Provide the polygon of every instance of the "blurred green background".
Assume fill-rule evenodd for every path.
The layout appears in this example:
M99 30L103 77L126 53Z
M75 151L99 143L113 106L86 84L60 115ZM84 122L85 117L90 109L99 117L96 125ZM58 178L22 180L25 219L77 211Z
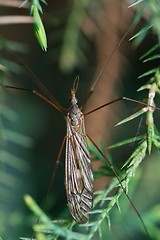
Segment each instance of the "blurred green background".
M48 5L42 4L43 10L42 20L44 24L48 40L48 52L42 51L34 35L33 23L22 22L22 16L29 16L30 1L21 8L18 8L22 1L5 2L0 0L0 39L2 46L6 45L10 52L13 52L27 64L65 109L69 107L69 98L74 79L79 75L80 81L77 95L80 106L89 91L92 82L97 78L103 67L106 59L110 59L92 95L83 109L83 113L123 95L132 98L146 98L143 94L137 94L136 90L144 83L146 79L140 80L136 79L140 74L158 64L159 61L144 65L138 58L157 42L157 36L155 32L147 32L141 39L134 43L128 41L140 28L151 20L145 12L141 12L138 23L134 29L130 31L123 43L116 49L112 59L111 54L117 44L132 23L132 18L141 6L137 5L133 8L128 9L126 1L117 0L113 1L47 1ZM21 237L31 237L32 231L31 226L36 220L25 205L23 198L25 194L30 194L40 205L46 193L63 137L66 131L66 125L64 117L51 106L30 92L6 89L2 87L0 90L1 94L1 120L0 124L1 128L0 135L1 140L0 159L0 236L4 239L17 239ZM122 101L109 106L86 117L86 131L97 143L101 140L106 147L123 139L133 137L144 130L144 122L140 123L139 119L120 127L113 127L116 123L130 114L135 110L136 104ZM136 183L131 184L134 205L144 214L159 203L160 198L159 189L159 170L160 164L158 155L153 149L153 154L145 159L135 178ZM103 239L145 239L141 231L133 225L138 224L141 229L140 223L124 196L121 201L121 214L114 208L111 218L112 228L109 232L106 222L102 228ZM0 56L1 62L1 84L37 90L44 94L41 90L8 53L1 48ZM64 152L50 193L45 206L45 210L53 220L68 214L64 183ZM134 149L134 143L124 148L111 151L115 164L122 166ZM107 177L96 181L95 190L102 189L109 182ZM155 239L160 239L159 222L156 228L149 228L154 230ZM19 17L21 23L17 23L18 17L14 23L12 16ZM100 165L95 162L93 168L97 169ZM131 213L124 214L129 207ZM96 235L94 239L100 239ZM2 66L6 66L5 71Z

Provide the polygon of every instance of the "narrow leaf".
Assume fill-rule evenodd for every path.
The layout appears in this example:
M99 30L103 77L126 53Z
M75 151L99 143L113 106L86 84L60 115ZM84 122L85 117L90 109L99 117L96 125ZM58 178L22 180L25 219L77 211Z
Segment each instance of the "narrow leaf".
M145 54L140 57L140 59L144 59L145 58L153 52L158 49L159 49L160 45L159 47L159 44L155 44L152 48L148 50Z
M118 199L117 198L116 205L117 207L119 212L121 213L121 210Z
M38 9L36 5L34 5L32 10L32 14L34 18L34 29L36 37L39 43L43 50L47 51L47 39L45 31L44 26L40 17Z
M98 227L99 239L102 239L102 232L100 224Z
M125 163L122 168L122 169L128 165L128 169L129 168L134 164L134 160L131 159L133 159L138 155L139 155L140 152L142 152L142 150L147 148L147 142L145 141L143 141L136 149L131 155L127 161Z
M154 55L148 58L143 61L144 63L147 62L152 61L156 59L160 59L160 54L155 54L157 55Z
M123 146L128 144L133 143L137 141L143 140L144 138L144 136L142 135L140 136L136 136L122 141L112 145L108 147L107 148L107 149L111 149Z
M159 150L160 150L160 141L157 141L154 137L153 141L153 145Z
M144 0L138 0L132 3L132 4L127 7L130 8L142 2Z
M145 112L145 108L144 108L140 110L126 118L115 125L116 126L118 126L125 123L130 121L138 117L144 113Z
M141 86L137 91L137 92L140 91L147 89L150 89L151 85L152 84L148 84Z
M129 165L128 168L129 168L134 165L134 169L136 166L136 169L139 165L141 161L142 161L146 154L147 146L147 141L144 141L134 152L131 156L130 159L132 159L132 160Z
M158 68L154 68L154 69L148 71L139 76L138 78L140 78L148 76L152 74L155 74L157 72Z
M136 38L141 35L141 34L146 32L155 25L151 24L153 25L148 24L147 23L145 27L144 27L137 33L132 37L129 39L130 41Z
M85 235L71 231L67 229L64 229L60 227L52 222L51 221L47 216L39 207L33 199L28 195L27 194L24 198L25 201L27 205L34 213L40 220L45 226L45 228L48 232L48 230L57 235L71 240L71 239L80 240L87 240L87 237ZM38 228L39 225L37 225L36 224L35 228ZM42 224L40 224L41 228L42 226Z
M107 215L106 216L106 217L109 229L111 229L111 222L109 214Z

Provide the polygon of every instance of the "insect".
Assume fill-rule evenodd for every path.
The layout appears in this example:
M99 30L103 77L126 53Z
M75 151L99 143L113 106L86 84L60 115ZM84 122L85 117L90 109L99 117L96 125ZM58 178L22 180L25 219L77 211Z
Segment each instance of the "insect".
M71 213L76 222L80 223L84 223L88 221L89 217L89 212L92 208L93 196L93 175L91 167L91 159L87 144L86 134L84 122L84 117L77 104L76 91L78 86L78 82L76 80L71 91L71 107L67 115L67 125L66 148L66 152L65 175L65 182L67 197L68 205Z
M71 91L72 103L71 108L66 117L67 121L67 135L63 142L62 148L66 139L66 178L65 182L69 208L74 219L79 223L83 223L87 221L89 217L89 212L92 208L93 178L91 167L90 158L86 142L86 135L84 125L83 115L77 105L75 97L78 85L78 80L76 80ZM51 106L52 105L60 112L64 113L62 109L52 102ZM35 94L43 98L38 92L34 91ZM102 155L104 154L98 149ZM49 102L46 98L43 99ZM125 193L125 190L122 185L122 187ZM61 150L59 156L59 158L61 154ZM110 168L113 168L112 164ZM119 181L120 185L121 183L120 179ZM83 168L81 167L83 163Z
M86 223L89 219L89 213L92 209L93 197L93 175L91 165L91 160L90 155L87 144L85 127L84 124L84 116L77 104L76 93L78 86L79 81L77 77L74 82L73 87L71 90L71 106L67 114L67 116L65 112L66 112L62 107L58 106L47 98L35 90L8 86L4 86L7 88L17 89L26 91L30 91L47 102L55 108L66 116L67 127L67 134L64 138L57 159L57 163L52 176L52 179L42 206L43 207L46 199L51 188L59 162L64 144L66 139L66 149L65 172L65 182L67 198L69 208L72 216L77 223ZM147 234L149 238L148 232L141 216L136 208L132 202L130 198L122 184L120 179L116 171L103 153L89 136L88 136L90 140L95 147L103 157L106 161L109 166L112 170L125 194L139 218ZM85 114L87 115L100 109L105 107L110 104L121 100L123 99L136 102L141 103L141 102L125 97L121 97L108 103L102 105ZM146 106L148 104L142 103ZM26 65L24 65L27 71Z
M52 185L62 152L63 147L66 140L66 149L65 172L65 179L66 191L68 206L70 210L72 216L77 223L86 223L89 219L89 214L92 208L93 198L93 175L91 165L91 160L86 140L86 135L84 123L84 118L83 114L77 104L76 94L79 81L77 77L74 82L73 87L71 90L71 106L68 112L60 106L54 98L47 92L48 98L47 98L40 93L35 90L8 86L4 86L7 88L10 88L33 92L33 93L47 102L51 105L66 117L67 125L67 134L64 139L58 155L57 162L48 191L44 200L42 207L43 207L47 197ZM121 180L112 165L103 153L97 146L91 138L89 138L95 147L103 157L106 161L116 177L120 185L138 216L145 230L147 235L149 236L148 232L141 216L136 208L133 204L124 187L121 182ZM41 88L46 92L46 89L43 85L35 76L25 64L19 59L16 60L22 65L26 71ZM125 99L131 101L135 101L128 98L121 97L110 102L102 105L92 110L84 115L94 112L112 103ZM105 67L104 67L100 74L103 74ZM93 86L96 84L99 78L98 77ZM126 33L122 39L126 36ZM107 60L105 64L107 64Z

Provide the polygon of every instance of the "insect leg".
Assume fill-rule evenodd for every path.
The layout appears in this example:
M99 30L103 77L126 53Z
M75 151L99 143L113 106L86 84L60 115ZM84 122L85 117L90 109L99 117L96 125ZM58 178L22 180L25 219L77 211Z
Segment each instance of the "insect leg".
M65 135L62 142L58 155L56 162L51 178L47 191L47 192L42 202L41 207L43 209L48 196L50 192L53 185L53 183L56 173L57 170L59 165L61 156L64 146L66 139L66 135Z
M56 164L55 164L53 172L50 180L49 185L47 189L47 191L43 200L41 203L40 207L42 208L40 209L44 209L45 204L49 194L53 185L53 183L56 173L57 170L59 165L61 156L64 146L66 139L66 135L65 135L62 141L62 143L57 157ZM35 233L34 231L32 234L31 240L32 239L34 239ZM36 222L37 225L39 222L39 217Z
M119 183L124 193L129 201L135 212L140 220L145 231L147 236L148 236L148 239L152 239L151 238L144 222L139 212L133 203L122 183L121 180L118 175L112 164L111 164L104 154L96 144L89 136L87 133L87 136L91 142L94 146L99 152L103 157L113 172Z
M86 113L84 113L84 116L86 116L103 108L111 104L122 100L126 100L132 102L133 102L149 107L159 110L160 110L160 108L156 107L152 105L150 105L141 101L126 97L120 97L116 99L102 105L96 108L95 108L90 111Z

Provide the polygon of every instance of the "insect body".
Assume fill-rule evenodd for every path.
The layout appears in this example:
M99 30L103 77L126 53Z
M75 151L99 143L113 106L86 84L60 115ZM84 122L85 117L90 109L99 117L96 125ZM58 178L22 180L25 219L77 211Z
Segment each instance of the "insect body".
M84 123L84 117L77 104L77 100L75 96L76 90L75 86L71 91L71 97L72 97L71 101L72 105L67 115L67 131L66 150L65 183L66 187L67 199L69 208L72 215L76 222L80 223L84 223L88 221L89 217L89 212L92 208L93 196L93 175L91 167L91 160L90 155L87 144L85 128Z

